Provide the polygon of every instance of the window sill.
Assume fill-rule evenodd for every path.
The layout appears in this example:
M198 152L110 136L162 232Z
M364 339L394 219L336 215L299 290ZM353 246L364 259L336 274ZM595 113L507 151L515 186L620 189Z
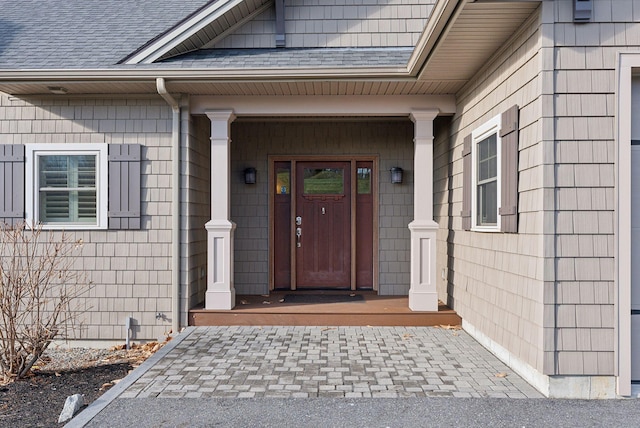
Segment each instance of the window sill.
M70 224L41 224L42 230L62 230L66 231L85 230L106 230L107 226L98 225L92 224L93 225Z
M474 232L493 233L500 233L501 231L499 227L474 227L470 230Z

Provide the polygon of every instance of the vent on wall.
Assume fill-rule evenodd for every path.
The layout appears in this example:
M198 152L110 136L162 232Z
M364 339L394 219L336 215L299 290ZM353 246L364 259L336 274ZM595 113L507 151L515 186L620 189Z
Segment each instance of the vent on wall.
M591 20L593 5L593 0L574 0L574 22L587 22Z
M276 47L286 47L285 32L284 12L285 6L284 0L275 0L276 22L276 32L275 39Z

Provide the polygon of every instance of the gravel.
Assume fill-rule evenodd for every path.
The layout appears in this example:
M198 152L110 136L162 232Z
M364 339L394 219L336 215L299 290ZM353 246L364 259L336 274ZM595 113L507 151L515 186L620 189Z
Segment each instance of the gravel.
M129 361L128 355L129 351L125 350L120 350L84 348L60 348L56 349L48 349L40 360L36 364L35 369L43 371L55 372L56 371L70 371L103 365Z

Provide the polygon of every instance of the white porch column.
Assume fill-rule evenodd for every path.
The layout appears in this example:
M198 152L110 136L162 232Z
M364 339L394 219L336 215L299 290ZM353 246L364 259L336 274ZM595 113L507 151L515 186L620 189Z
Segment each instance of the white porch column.
M211 122L211 220L205 224L208 238L207 253L208 262L207 285L205 300L205 309L229 310L235 306L235 291L233 277L233 244L235 225L230 219L230 128L235 116L232 110L205 111Z
M438 299L436 287L436 234L439 226L433 219L433 121L439 112L436 108L427 110L413 110L409 116L414 123L414 142L415 146L414 161L414 220L408 225L411 232L411 281L409 295L409 308L414 311L438 311Z

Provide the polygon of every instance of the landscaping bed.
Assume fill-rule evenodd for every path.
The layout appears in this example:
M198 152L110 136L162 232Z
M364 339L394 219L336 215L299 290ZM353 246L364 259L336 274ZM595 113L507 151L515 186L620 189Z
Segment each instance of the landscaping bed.
M156 343L150 343L127 350L117 347L109 349L90 349L82 348L60 349L50 349L36 364L28 376L0 386L0 426L25 427L56 427L64 425L58 423L58 418L68 396L75 394L84 394L85 406L94 401L163 345Z

